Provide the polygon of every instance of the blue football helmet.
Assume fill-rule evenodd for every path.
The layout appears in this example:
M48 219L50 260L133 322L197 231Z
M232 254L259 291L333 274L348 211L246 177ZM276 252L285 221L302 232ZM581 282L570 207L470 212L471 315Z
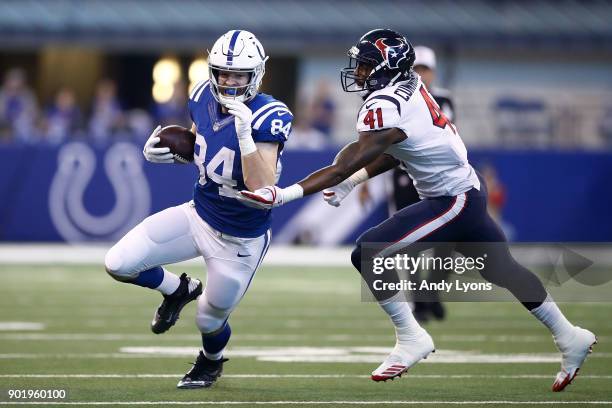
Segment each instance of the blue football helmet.
M348 52L349 60L349 66L341 70L341 79L342 87L345 92L365 92L369 93L407 79L412 69L415 58L414 47L408 42L404 36L390 29L375 29L363 35L355 46L351 47ZM357 82L356 67L360 64L364 64L372 68L362 87Z

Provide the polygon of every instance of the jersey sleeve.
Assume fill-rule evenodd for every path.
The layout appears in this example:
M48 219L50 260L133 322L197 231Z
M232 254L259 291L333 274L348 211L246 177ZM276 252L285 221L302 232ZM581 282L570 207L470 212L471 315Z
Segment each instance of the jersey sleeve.
M187 104L189 114L192 122L196 123L196 116L197 118L196 111L200 105L199 103L202 98L206 88L208 87L209 81L208 80L204 81L200 81L190 90L189 94L189 98Z
M358 115L356 128L358 132L366 132L399 127L401 112L401 103L395 98L388 95L379 95L368 99L361 107Z
M253 138L255 142L272 142L280 143L282 148L290 136L291 130L293 115L286 105L281 102L272 102L261 108L253 114L252 131Z

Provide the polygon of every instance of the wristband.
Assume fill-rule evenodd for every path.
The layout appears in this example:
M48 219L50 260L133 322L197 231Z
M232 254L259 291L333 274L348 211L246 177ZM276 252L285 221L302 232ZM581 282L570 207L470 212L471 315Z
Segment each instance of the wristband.
M283 203L286 203L303 197L304 191L302 186L296 183L288 187L283 189Z
M348 178L355 186L369 179L369 176L365 168L361 168L361 169L354 173Z
M251 136L250 136L242 138L238 138L239 146L241 152L241 156L246 156L250 154L255 152L257 149L257 147Z

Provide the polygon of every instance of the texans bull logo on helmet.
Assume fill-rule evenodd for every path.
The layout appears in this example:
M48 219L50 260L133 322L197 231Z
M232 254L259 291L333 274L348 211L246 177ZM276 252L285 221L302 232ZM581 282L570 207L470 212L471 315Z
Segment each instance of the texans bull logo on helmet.
M382 55L383 58L386 62L388 67L392 69L400 68L400 62L407 58L409 48L406 43L396 38L381 38L375 41L375 45Z
M348 50L349 65L341 70L341 82L343 90L347 92L362 92L363 96L368 93L408 79L410 75L415 56L413 47L401 34L389 29L375 29L362 36L356 44ZM365 79L358 76L357 67L360 63L372 69Z

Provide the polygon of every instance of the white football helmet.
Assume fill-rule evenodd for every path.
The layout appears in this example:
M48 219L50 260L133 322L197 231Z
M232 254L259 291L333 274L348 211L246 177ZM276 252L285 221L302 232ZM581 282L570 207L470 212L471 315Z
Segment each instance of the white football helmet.
M241 102L245 102L255 97L261 84L265 70L265 63L268 58L259 40L250 32L243 30L230 30L219 38L209 52L208 63L210 76L211 91L216 100L221 104L229 100L237 100ZM251 74L248 83L243 86L232 87L219 85L218 80L220 71L246 72Z

